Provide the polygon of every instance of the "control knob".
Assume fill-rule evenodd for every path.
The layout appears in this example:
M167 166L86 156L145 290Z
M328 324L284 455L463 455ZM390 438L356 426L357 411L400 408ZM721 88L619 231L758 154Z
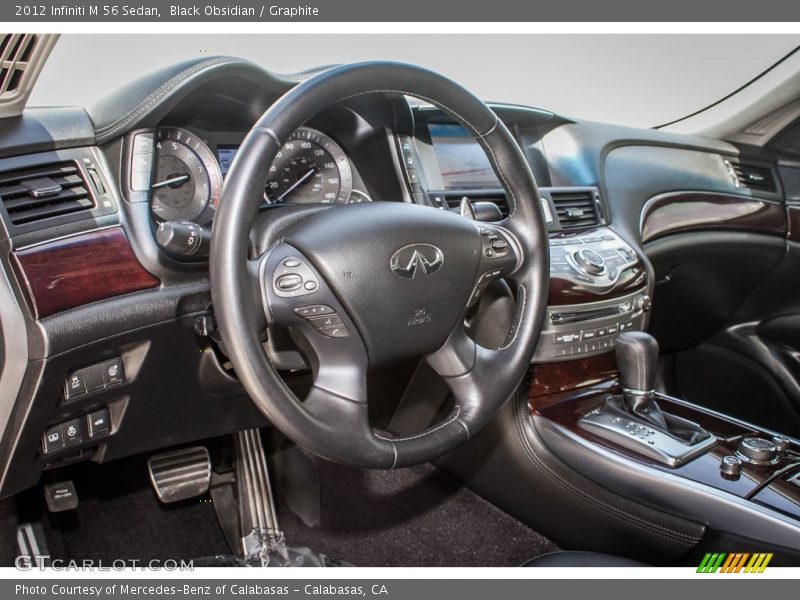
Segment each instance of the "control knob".
M774 464L778 459L777 447L773 441L757 437L744 437L741 442L736 452L737 456L746 462L756 465L767 465Z
M602 256L597 252L588 248L583 248L574 253L574 259L579 266L588 273L596 275L602 273L605 268L605 262Z
M647 294L642 294L637 297L634 302L636 309L646 312L649 311L652 306L652 301L651 297Z
M735 480L739 478L743 470L743 461L737 456L733 455L729 455L721 458L720 471L722 476L727 479Z

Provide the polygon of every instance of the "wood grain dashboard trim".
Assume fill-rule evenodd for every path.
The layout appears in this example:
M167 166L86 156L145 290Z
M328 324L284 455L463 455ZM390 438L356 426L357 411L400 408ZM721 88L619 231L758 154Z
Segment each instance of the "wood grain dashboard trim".
M157 287L161 282L144 269L134 255L123 229L116 226L39 244L13 252L11 258L18 276L25 285L29 302L35 317L40 318L106 298Z
M785 237L788 228L786 211L783 205L776 202L740 195L713 192L695 191L681 191L661 194L650 198L642 209L640 225L642 242L647 242L667 235L691 231L712 229L745 231Z

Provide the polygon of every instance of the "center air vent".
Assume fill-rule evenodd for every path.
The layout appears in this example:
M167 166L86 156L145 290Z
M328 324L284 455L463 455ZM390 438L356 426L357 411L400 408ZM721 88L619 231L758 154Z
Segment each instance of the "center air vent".
M0 173L0 200L12 224L20 225L48 218L92 209L96 206L87 183L75 162L66 162L26 169L12 172Z
M737 188L744 188L756 191L777 192L777 185L771 168L765 165L755 165L736 162L725 160L725 163Z
M596 196L596 192L590 189L551 191L550 196L554 204L561 228L568 229L587 227L599 224L599 217Z

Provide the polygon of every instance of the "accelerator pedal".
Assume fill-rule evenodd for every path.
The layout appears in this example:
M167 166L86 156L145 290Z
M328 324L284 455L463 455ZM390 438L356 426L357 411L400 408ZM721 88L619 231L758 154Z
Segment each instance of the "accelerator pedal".
M211 478L211 463L209 453L206 447L199 446L159 454L151 457L148 461L149 477L159 501L163 503L172 503L181 501L205 494L209 489Z

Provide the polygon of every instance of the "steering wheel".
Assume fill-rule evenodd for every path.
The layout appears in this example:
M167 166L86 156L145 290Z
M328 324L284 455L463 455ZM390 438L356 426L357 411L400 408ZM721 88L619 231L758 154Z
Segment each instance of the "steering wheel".
M522 152L505 126L482 101L446 77L418 67L391 62L367 62L333 68L301 83L276 101L249 131L225 180L213 229L210 265L211 291L220 333L239 379L259 409L281 431L300 446L331 461L367 468L395 468L429 461L457 447L479 431L509 399L527 372L541 329L549 283L548 241L536 183ZM257 257L248 256L249 235L265 189L269 166L290 134L320 111L350 98L371 93L405 94L433 104L467 128L484 150L508 196L509 216L499 223L479 223L451 212L399 201L333 206L311 212L272 236L267 250ZM423 356L448 385L455 400L451 415L419 434L400 438L373 429L368 420L366 377L368 368ZM516 313L505 342L498 348L481 347L466 334L465 313L491 281L505 278L515 293ZM268 360L261 333L267 328L286 328L312 365L313 385L304 401L295 397Z

